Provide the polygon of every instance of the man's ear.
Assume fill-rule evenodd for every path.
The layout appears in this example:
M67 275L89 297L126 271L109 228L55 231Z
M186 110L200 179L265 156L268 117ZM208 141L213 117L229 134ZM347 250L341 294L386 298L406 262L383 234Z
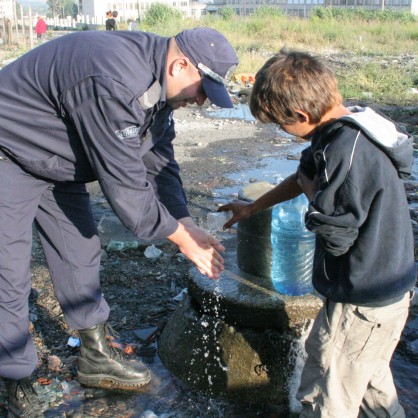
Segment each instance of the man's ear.
M189 63L187 59L183 57L184 58L177 58L174 60L173 61L170 67L170 73L172 76L176 76L179 74L188 67Z

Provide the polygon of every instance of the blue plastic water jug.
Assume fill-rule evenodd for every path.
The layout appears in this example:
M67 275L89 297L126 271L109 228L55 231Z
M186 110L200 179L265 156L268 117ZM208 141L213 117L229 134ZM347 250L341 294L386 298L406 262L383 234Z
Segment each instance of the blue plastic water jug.
M313 259L315 247L315 234L306 229L304 220L308 205L308 201L305 195L301 194L300 196L274 206L272 213L271 235L272 249L272 280L274 288L280 293L288 295L297 296L312 292L312 283L311 279Z

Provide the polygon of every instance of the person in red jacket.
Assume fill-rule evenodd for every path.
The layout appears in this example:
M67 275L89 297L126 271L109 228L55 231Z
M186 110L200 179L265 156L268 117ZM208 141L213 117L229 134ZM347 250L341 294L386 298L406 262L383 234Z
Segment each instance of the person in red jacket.
M36 35L37 33L37 39L40 41L38 42L43 42L47 29L47 25L45 21L42 16L39 16L38 19L35 29Z

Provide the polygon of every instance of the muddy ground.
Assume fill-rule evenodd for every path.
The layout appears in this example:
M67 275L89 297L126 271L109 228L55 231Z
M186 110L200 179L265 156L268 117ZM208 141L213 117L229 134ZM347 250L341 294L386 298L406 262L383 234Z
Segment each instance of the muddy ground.
M205 106L201 108L193 107L177 110L175 116L177 135L175 142L176 155L179 162L192 216L198 225L205 227L207 213L217 209L220 201L214 190L233 185L233 181L228 178L228 174L262 165L265 156L288 154L290 158L297 158L292 151L292 142L280 136L274 126L241 120L210 118L211 113ZM148 244L132 250L108 252L103 244L101 279L104 294L111 308L110 322L121 336L119 341L123 347L146 360L151 359L156 355L155 345L142 344L134 335L133 330L157 327L156 339L178 303L173 298L187 287L189 262L181 256L173 245L167 242L157 242L157 246L164 252L156 261L145 257L144 250ZM68 328L54 294L42 250L35 234L32 261L33 282L30 304L32 331L39 353L39 366L34 375L38 385L46 385L57 380L73 384L75 377L75 367L78 348L68 347L69 336L77 336L76 332ZM393 106L379 109L384 111L396 121L406 126L409 131L418 135L418 107L401 108ZM111 213L97 185L91 184L92 203L97 222L105 215ZM5 400L4 391L0 384L0 417L4 416ZM415 199L417 189L411 183L407 189L411 200ZM112 413L101 414L99 408L91 416L112 416ZM86 413L78 414L74 410L65 416L90 416ZM127 414L118 416L137 416ZM260 180L255 178L247 181Z

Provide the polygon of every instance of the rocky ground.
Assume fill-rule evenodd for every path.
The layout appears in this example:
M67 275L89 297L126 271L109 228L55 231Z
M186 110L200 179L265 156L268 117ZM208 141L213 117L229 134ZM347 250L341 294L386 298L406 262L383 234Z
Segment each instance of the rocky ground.
M177 136L175 143L176 153L190 205L191 214L199 226L206 227L206 213L216 210L219 200L215 190L235 185L227 174L262 165L265 157L283 153L291 158L296 158L292 150L294 142L280 136L274 127L243 120L210 118L212 109L192 107L175 111ZM154 243L163 253L156 259L145 257L144 250L152 243L141 243L138 248L111 251L108 245L110 236L103 240L101 277L103 292L111 308L110 322L121 336L119 340L128 355L139 356L151 365L156 359L156 339L178 303L176 297L187 285L190 264L170 242L162 241ZM39 366L34 376L38 388L44 393L51 384L51 391L64 391L66 385L76 392L80 390L75 380L75 365L78 348L69 347L69 336L77 337L77 333L66 325L52 287L42 250L35 234L32 259L33 285L30 303L32 333L39 352ZM51 412L48 416L87 417L91 416L152 417L139 407L134 407L127 401L121 406L117 402L111 403L97 402L90 409L82 403L63 412ZM383 110L396 121L404 125L418 137L418 107L388 107ZM175 411L164 417L231 416L251 417L259 415L235 412L228 415L226 408L221 416L214 412L200 413L190 411L189 400L197 395L183 387L189 394ZM90 184L90 188L95 216L98 223L111 212L96 184ZM418 200L416 182L407 182L406 188L410 202ZM147 343L135 336L134 330L150 329L154 332ZM4 391L0 385L0 418L6 405ZM65 401L65 397L52 402L50 394L45 396L53 409ZM415 230L418 217L415 211L410 211ZM176 382L177 388L183 384ZM211 404L207 399L206 406ZM256 178L247 181L260 180Z

